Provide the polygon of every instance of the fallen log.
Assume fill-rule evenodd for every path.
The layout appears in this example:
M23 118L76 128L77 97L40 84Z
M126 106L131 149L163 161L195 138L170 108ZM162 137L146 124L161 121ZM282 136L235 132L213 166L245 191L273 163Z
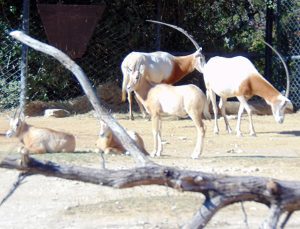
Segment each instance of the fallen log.
M14 31L9 34L27 45L37 50L52 56L59 61L76 76L96 112L98 118L107 123L127 150L131 153L136 162L140 167L124 170L111 170L86 168L77 166L62 165L48 161L41 161L25 155L20 158L11 156L6 158L0 163L0 167L10 169L17 169L29 174L41 174L47 176L52 176L117 188L128 188L143 185L164 185L182 191L199 192L205 196L205 201L193 218L184 228L204 228L217 211L226 206L237 202L252 201L258 202L267 205L270 209L270 213L268 217L262 225L262 228L276 228L280 217L285 213L287 213L286 217L281 226L282 229L294 211L300 210L300 181L284 181L261 177L245 176L230 176L210 174L196 171L182 170L170 167L158 165L154 163L147 157L140 150L122 127L101 107L100 103L83 71L77 64L61 51L53 47L40 42L19 31Z
M171 167L158 165L151 165L130 169L116 170L98 169L69 165L63 165L47 161L43 161L28 157L26 165L20 163L21 159L18 157L8 156L0 163L0 167L10 169L16 169L29 174L38 174L72 180L91 183L98 185L116 188L130 188L135 186L148 185L158 185L167 186L182 192L188 191L202 193L205 197L205 201L193 218L184 228L204 228L217 211L227 206L238 202L253 201L266 205L270 208L270 213L268 217L262 224L262 228L276 228L280 217L287 212L287 220L294 211L300 210L300 181L284 181L264 177L242 176L231 176L211 174L197 171L182 170Z

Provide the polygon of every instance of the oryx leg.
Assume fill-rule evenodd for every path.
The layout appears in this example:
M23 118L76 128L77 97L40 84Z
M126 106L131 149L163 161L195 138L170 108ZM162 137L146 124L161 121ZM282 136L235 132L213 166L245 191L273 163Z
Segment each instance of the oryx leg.
M216 94L211 90L209 90L209 95L211 103L212 101L212 105L214 116L214 132L215 134L219 134L218 119L217 121L218 117L218 110L216 100Z
M224 109L226 109L225 105L226 105L227 98L222 98L222 97L220 98L219 107L221 111L222 116L224 120L226 127L226 129L229 134L232 133L232 130L230 126L226 115L226 110Z
M249 117L249 128L250 136L256 136L256 135L253 124L252 117L252 111L247 101L243 96L238 96L240 97L237 97L240 102L239 114L238 115L237 132L238 134L238 129L241 134L240 129L241 117L244 109L246 109L247 113Z
M153 151L150 155L151 157L160 156L163 149L162 145L161 136L161 121L159 116L157 115L151 117L152 121L152 132L154 140L154 147Z
M133 101L132 100L132 92L128 92L128 96L129 110L129 118L130 120L134 120L134 118L132 108Z
M238 112L238 116L236 130L237 136L242 136L241 127L241 119L244 109L244 104L240 102L240 104Z
M194 159L197 159L202 152L203 150L203 143L205 132L204 124L202 120L202 114L197 110L195 111L189 112L189 115L190 117L193 121L196 127L197 131L197 135L196 144L193 152L191 156L193 160Z
M147 114L146 110L143 105L135 95L135 99L137 103L142 114L142 116L144 119L148 116L148 112ZM150 120L149 118L148 120Z

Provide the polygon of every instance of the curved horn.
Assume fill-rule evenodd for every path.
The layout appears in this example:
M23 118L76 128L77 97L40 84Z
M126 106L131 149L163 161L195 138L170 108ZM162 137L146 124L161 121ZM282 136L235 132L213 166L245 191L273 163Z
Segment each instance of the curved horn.
M196 49L197 50L201 48L198 44L193 38L192 36L188 34L188 32L177 26L170 24L158 21L152 20L146 20L146 21L155 23L165 25L173 28L179 31L185 35L185 36L189 38L195 47Z
M279 52L268 43L267 42L263 40L263 44L264 43L276 53L280 59L283 64L285 71L287 79L286 88L285 98L286 97L290 96L289 95L290 85L290 79L289 72L287 66Z
M19 117L20 115L20 111L21 113L20 108L19 106L18 106L15 111L13 117L14 120L17 116ZM17 114L18 114L19 115L17 115Z

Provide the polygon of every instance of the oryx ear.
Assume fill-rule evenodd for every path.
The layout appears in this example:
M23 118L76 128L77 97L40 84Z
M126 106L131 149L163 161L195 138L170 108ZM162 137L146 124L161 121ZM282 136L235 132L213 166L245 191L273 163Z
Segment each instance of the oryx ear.
M21 121L25 121L25 117L24 112L21 112L19 118L20 116Z
M289 108L288 109L293 111L294 109L293 104L288 98L284 97L285 98L283 102L282 103L282 108L284 106L285 108Z
M200 47L195 53L195 57L198 57L202 56L202 47Z
M9 121L13 118L8 115L6 115L7 120Z
M139 72L142 76L144 74L145 70L145 65L143 64L142 65L141 64L139 68Z

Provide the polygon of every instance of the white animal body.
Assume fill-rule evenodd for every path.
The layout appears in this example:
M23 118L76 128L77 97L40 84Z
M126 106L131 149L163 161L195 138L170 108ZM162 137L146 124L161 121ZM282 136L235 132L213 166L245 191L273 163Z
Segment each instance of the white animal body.
M289 84L290 81L287 67L281 56L272 46L265 42L264 43L268 46L276 53L282 62L286 71L287 83L287 87L285 96L281 95L268 81L264 79L251 62L251 61L244 57L239 56L231 58L217 57L213 57L205 64L205 59L202 54L202 61L197 63L201 65L199 67L202 71L207 89L208 100L212 100L215 124L214 131L217 135L219 131L217 120L217 115L216 94L220 96L220 109L225 121L227 131L232 132L227 119L225 111L226 98L235 97L240 101L240 105L238 113L238 118L236 130L238 136L242 135L240 128L241 116L245 108L249 116L249 123L250 135L256 135L253 125L251 108L246 101L255 95L262 97L271 107L274 118L279 123L283 123L284 119L284 112L287 105L292 103L288 100ZM176 26L170 24L157 21L149 20L151 22L165 25L173 28L181 32L191 40L197 50L199 50L199 46L195 40L184 30Z
M46 128L35 127L26 123L23 116L19 117L15 117L10 119L10 128L5 135L8 137L17 137L24 145L20 150L23 154L34 153L38 154L39 153L45 153L68 152L74 152L76 143L75 138L72 134L61 132Z
M105 122L101 121L100 124L100 129L98 138L96 142L96 147L100 150L101 150L106 154L113 153L120 154L124 154L126 153L126 149L124 147L121 143L113 133L112 131ZM126 130L128 134L136 143L139 147L142 152L146 155L149 155L147 151L145 149L144 142L140 135L139 134L135 132L130 130Z
M202 55L200 49L192 54L185 56L174 56L166 52L154 52L150 53L138 52L132 52L127 55L122 62L121 67L123 75L122 96L122 100L125 101L126 95L126 90L127 84L132 73L137 71L140 66L143 66L143 77L149 82L155 84L161 83L172 84L176 83L191 72L195 70L201 71L200 65ZM132 107L132 97L131 93L128 93L129 109L129 116L131 120L133 120ZM143 107L139 101L137 101L140 108L145 117L146 112L144 111Z
M232 132L227 119L225 111L225 106L227 98L233 97L237 97L240 103L237 125L236 129L237 135L241 136L242 134L240 129L241 117L245 108L249 116L249 125L250 135L256 135L253 125L251 108L246 101L255 95L262 97L271 107L276 122L281 123L284 121L284 112L285 108L290 101L289 99L284 96L271 85L257 70L250 60L241 56L231 58L217 57L211 58L204 66L203 73L208 92L208 94L212 100L215 124L214 131L217 135L219 131L217 120L217 116L216 93L220 98L220 109L225 121L227 132Z
M202 151L205 132L204 124L202 120L202 115L208 118L210 117L208 109L208 104L204 93L199 88L194 85L173 86L166 84L159 84L153 85L146 80L143 76L143 74L139 74L140 70L144 68L141 64L140 69L136 69L136 70L129 79L127 86L128 92L135 91L136 95L151 116L152 124L152 130L154 141L154 151L150 154L152 157L156 156L160 156L163 150L161 138L161 115L164 114L174 115L182 117L189 116L193 121L197 130L197 136L195 149L191 156L193 158L198 158Z

